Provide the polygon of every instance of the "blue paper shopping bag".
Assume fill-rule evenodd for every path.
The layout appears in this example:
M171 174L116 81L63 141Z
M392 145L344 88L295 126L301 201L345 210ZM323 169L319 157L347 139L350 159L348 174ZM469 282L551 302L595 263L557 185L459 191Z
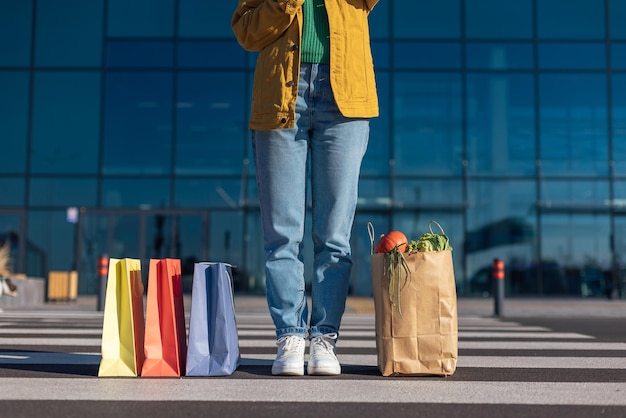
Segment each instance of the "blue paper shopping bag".
M232 374L239 365L240 355L233 297L232 272L230 265L223 263L195 263L192 288L188 347L186 363L186 376L223 376Z

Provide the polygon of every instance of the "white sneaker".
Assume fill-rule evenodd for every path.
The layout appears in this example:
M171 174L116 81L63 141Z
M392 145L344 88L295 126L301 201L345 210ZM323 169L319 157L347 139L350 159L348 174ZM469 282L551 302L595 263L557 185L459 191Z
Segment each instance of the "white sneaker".
M337 333L332 333L330 334L326 334L312 338L310 345L310 352L307 370L308 375L339 375L341 372L341 367L335 353L335 346L337 338Z
M271 371L272 375L285 375L300 376L304 375L304 364L305 340L303 337L290 335L290 336L281 337L277 342L278 349L276 358L273 363Z

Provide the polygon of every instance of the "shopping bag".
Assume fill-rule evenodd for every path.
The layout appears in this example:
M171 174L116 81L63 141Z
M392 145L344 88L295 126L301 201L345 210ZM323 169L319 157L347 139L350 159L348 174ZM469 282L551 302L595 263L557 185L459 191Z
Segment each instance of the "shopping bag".
M186 376L223 376L232 374L239 365L240 355L233 296L231 265L223 263L195 263L192 288L189 334L186 369Z
M383 376L400 375L436 375L449 376L455 372L458 356L458 322L456 288L451 249L440 251L420 251L377 253L371 255L371 266L375 313L376 344L378 367Z
M151 259L149 267L145 328L144 349L145 358L141 372L141 376L181 376L185 372L186 348L186 329L181 272L181 263L179 259Z
M144 358L144 323L143 294L144 288L141 277L141 265L139 260L126 258L122 259L111 258L109 262L102 335L102 357L99 368L98 376L140 376Z

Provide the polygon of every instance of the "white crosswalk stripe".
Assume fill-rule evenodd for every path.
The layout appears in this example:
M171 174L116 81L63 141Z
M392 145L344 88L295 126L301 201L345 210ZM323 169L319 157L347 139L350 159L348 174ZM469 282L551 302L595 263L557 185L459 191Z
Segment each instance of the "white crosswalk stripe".
M145 379L141 380L117 379L42 379L41 385L46 384L46 400L68 400L68 393L72 393L71 400L143 401L179 401L278 402L302 402L303 394L315 392L314 402L320 403L337 402L339 393L343 403L443 403L466 404L498 404L505 400L507 404L534 405L626 405L623 396L615 396L624 390L622 383L539 382L510 382L508 386L498 382L476 382L469 388L466 382L410 380L359 380L357 385L353 381L339 380L329 380L320 385L313 380L275 379L272 384L262 383L255 379L221 380L218 385L211 379ZM19 391L19 379L9 378L3 382L6 389L0 399L27 400L40 400L39 391ZM246 399L232 397L236 393L247 393Z
M626 342L612 341L598 341L591 335L574 332L556 332L550 328L494 318L470 317L459 318L459 359L457 371L451 378L384 378L377 373L377 361L373 315L346 315L337 347L339 358L346 373L337 380L327 380L324 386L316 385L314 378L283 379L270 376L269 369L275 354L275 331L266 315L242 314L237 317L241 357L240 367L230 379L193 378L169 379L109 379L95 378L100 360L102 313L32 312L7 312L0 315L0 400L131 400L135 401L170 400L232 401L234 392L243 396L245 401L287 402L295 401L304 393L316 391L315 402L337 402L337 394L341 392L341 402L374 402L490 404L549 405L607 405L626 406L624 381L605 381L597 377L593 381L579 382L572 378L558 379L565 373L601 371L626 372ZM473 370L506 372L548 370L561 373L550 381L532 382L512 377L490 381L468 378ZM57 370L66 373L74 369L75 376L61 378L54 374ZM16 375L16 370L31 370L31 374L26 377ZM22 391L15 389L26 384L32 390ZM357 375L365 369L365 375Z

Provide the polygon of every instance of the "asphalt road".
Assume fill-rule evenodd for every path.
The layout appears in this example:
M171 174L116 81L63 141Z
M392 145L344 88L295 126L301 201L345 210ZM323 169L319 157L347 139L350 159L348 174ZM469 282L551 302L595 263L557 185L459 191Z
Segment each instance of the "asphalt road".
M52 311L38 310L0 312L0 417L76 417L147 416L154 418L177 416L226 417L328 417L484 417L492 415L503 417L626 417L626 317L562 317L538 318L530 316L498 318L487 316L463 314L459 316L459 364L454 376L447 377L382 377L376 366L373 316L369 314L347 314L337 352L344 370L341 376L274 377L269 374L275 350L273 331L268 317L259 311L237 314L242 364L232 376L216 378L98 378L102 313L76 310Z

